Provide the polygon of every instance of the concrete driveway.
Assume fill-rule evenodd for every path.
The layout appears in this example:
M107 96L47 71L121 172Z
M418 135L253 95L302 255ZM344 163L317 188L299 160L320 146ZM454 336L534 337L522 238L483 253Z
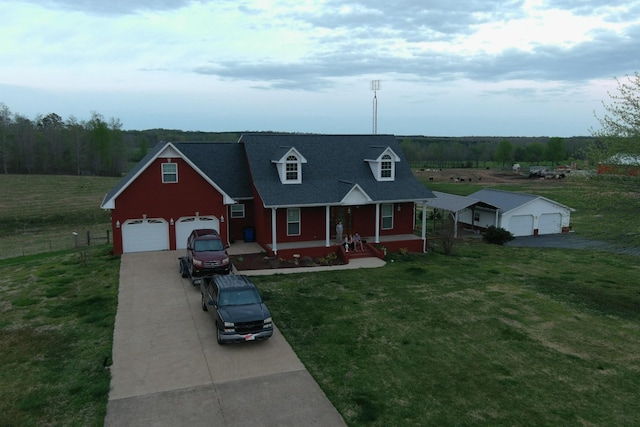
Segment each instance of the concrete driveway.
M119 296L114 334L112 376L105 426L345 426L344 421L302 364L277 328L278 319L274 318L276 329L272 338L266 341L224 346L217 345L212 317L201 310L199 290L178 274L178 258L183 251L124 254L121 261Z

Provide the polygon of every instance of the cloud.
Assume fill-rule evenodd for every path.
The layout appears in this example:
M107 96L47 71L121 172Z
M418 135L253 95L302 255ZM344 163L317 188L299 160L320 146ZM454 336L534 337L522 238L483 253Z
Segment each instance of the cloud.
M194 0L103 0L33 0L24 0L27 2L53 10L63 10L79 12L96 15L105 15L109 16L116 15L124 15L137 13L143 11L162 11L179 9L191 4Z
M369 111L368 81L382 79L381 114L386 109L397 111L396 123L423 125L428 115L456 114L464 107L470 123L475 115L500 114L519 109L502 103L518 101L519 107L575 99L592 101L607 90L602 82L637 70L636 52L640 51L640 3L628 0L455 0L410 0L324 1L274 0L124 0L102 1L74 0L23 0L0 3L0 84L12 89L2 93L18 101L2 100L10 106L38 105L31 96L29 104L20 101L20 88L43 90L41 101L54 102L44 110L55 110L55 100L74 97L74 106L86 102L86 110L102 111L100 96L128 113L158 111L154 117L165 119L177 113L160 111L145 100L167 98L166 106L176 105L175 98L194 104L194 96L224 102L215 112L228 111L250 115L254 104L260 104L259 121L264 124L266 109L292 115L288 102L301 107L294 114L312 108L330 117L336 110L333 99L346 108L339 119L348 126L350 109ZM114 107L107 114L119 115ZM271 107L281 101L281 109ZM245 124L249 116L237 120ZM487 118L482 126L491 126Z

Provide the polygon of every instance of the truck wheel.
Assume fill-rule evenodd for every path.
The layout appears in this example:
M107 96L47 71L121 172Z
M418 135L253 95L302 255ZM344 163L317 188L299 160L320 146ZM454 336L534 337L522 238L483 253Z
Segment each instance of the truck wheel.
M222 340L221 335L222 335L220 330L217 324L216 325L216 334L217 342L219 345L223 345L224 343Z
M206 304L204 294L201 294L201 306L203 311L208 311L208 308Z
M182 278L185 278L189 276L188 271L186 265L186 263L183 258L180 261L180 273Z

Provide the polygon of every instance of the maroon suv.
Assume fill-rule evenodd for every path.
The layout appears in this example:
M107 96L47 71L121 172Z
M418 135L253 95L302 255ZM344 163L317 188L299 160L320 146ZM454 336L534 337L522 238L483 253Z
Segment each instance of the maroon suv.
M187 241L187 258L186 262L191 276L201 276L215 274L229 274L231 266L230 260L223 242L217 231L213 229L197 229L192 231Z

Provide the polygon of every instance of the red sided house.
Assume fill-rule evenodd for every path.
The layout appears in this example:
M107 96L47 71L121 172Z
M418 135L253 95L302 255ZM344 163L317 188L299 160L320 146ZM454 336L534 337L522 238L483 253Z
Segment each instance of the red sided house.
M394 136L382 135L245 134L235 143L160 143L104 197L101 208L111 210L111 215L115 253L184 249L191 230L199 228L217 229L224 241L232 245L236 240L255 241L269 254L289 258L295 253L305 256L318 257L336 251L336 223L342 221L345 234L358 232L370 244L379 244L392 251L404 248L412 252L426 251L426 235L414 235L416 203L426 206L426 201L435 196L415 178Z

